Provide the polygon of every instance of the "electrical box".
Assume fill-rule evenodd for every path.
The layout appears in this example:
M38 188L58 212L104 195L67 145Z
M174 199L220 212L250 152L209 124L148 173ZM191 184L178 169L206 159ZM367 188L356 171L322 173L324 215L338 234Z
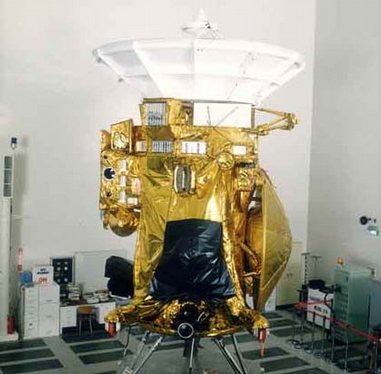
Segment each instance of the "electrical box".
M334 304L335 318L348 324L366 333L368 330L368 319L369 299L370 287L372 276L370 269L361 267L346 265L341 265L336 267L334 276L336 289L334 295ZM348 343L365 341L363 337L356 334L348 330ZM335 331L335 336L338 340L346 342L346 330L337 327Z

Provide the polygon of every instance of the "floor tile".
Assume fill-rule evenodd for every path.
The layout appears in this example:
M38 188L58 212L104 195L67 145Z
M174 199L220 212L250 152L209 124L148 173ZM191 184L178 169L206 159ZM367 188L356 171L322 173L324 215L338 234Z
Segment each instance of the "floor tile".
M364 352L356 348L350 347L349 346L348 353L348 358L360 357L364 356ZM334 357L335 361L345 359L345 348L341 347L340 349L335 349ZM328 350L329 358L331 353L330 350Z
M283 327L287 326L291 326L297 323L295 323L295 322L290 319L281 319L277 320L274 320L269 322L270 326L270 328Z
M239 344L241 343L252 342L257 342L257 340L255 337L248 333L243 333L245 334L241 334L235 335L236 339ZM231 338L226 338L224 340L226 344L233 344Z
M30 340L20 341L10 342L0 343L0 352L14 350L20 349L31 348L46 346L46 343L41 339L32 339Z
M104 350L121 348L124 346L117 340L109 340L111 341L94 342L75 345L71 345L70 347L73 352L78 354L81 353L86 353L95 351L100 350Z
M305 368L297 371L289 372L287 373L290 374L328 374L327 372L321 369L317 368L311 368L307 369Z
M98 331L92 334L83 334L82 336L74 335L63 335L62 338L66 343L73 343L90 341L111 338L106 331Z
M157 351L162 351L176 349L183 349L184 347L184 342L176 342L178 343L172 342L174 343L162 344L158 347Z
M265 318L269 319L282 318L283 316L278 313L274 312L268 312L263 314Z
M289 353L282 349L278 347L274 347L272 348L266 348L265 351L264 359L272 357L288 355ZM246 351L242 352L242 356L246 359L252 360L263 359L260 355L260 350L252 350L250 351Z
M49 370L49 373L54 373L54 369L62 368L63 366L59 360L53 359L54 360L49 360L29 362L20 364L8 365L0 367L3 373L4 374L9 374L28 373L32 372L37 371Z
M133 326L131 329L130 334L135 336L139 335L143 335L145 331L142 327L138 326Z
M277 337L292 337L294 328L285 328L283 329L271 330L271 334ZM295 338L298 339L299 339L300 334L299 336L300 329L299 328L295 328ZM304 327L304 332L305 334L310 332L311 330L308 328Z
M123 356L123 350L121 349L122 350L110 351L112 352L99 353L84 355L79 356L80 359L85 365L97 363L111 361L115 361L120 360ZM129 354L133 353L130 351L128 351Z
M369 361L367 360L360 359L358 360L354 360L348 361L347 370L349 373L361 371L364 372L369 368ZM337 366L341 369L344 369L344 362L340 362Z
M299 358L295 357L289 357L287 358L279 359L271 361L261 362L260 365L264 369L266 373L269 372L282 370L296 368L309 365L309 363Z
M0 364L8 362L17 361L21 361L25 360L42 358L47 357L52 357L54 356L53 352L50 349L47 348L43 349L39 349L15 352L8 353L10 352L0 354Z

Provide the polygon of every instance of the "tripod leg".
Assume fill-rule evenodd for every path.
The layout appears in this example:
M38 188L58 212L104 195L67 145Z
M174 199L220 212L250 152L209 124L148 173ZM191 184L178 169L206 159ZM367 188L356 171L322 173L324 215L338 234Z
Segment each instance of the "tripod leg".
M305 319L305 315L306 313L304 308L303 307L301 312L302 314L301 318L300 335L300 348L303 348L304 344L304 335Z
M241 368L243 373L246 373L246 369L243 363L243 361L241 353L239 350L237 340L234 334L231 335L235 351L237 357L239 362L239 364Z
M143 358L139 365L133 371L131 374L138 374L145 364L156 350L160 345L164 337L162 336L160 336L148 352Z
M292 317L292 338L289 340L286 341L291 344L297 349L301 348L300 347L300 342L296 337L297 322L296 319L297 309L294 305Z
M132 326L133 325L129 325L127 329L127 330L126 334L127 332L126 341L124 347L123 356L126 356L127 354L128 347L129 345L130 337Z
M334 321L332 321L331 326L331 340L332 338L331 347L331 362L334 362L335 356L335 325Z
M146 331L138 347L137 352L131 364L131 369L135 369L134 368L138 361L146 344L150 334L150 331Z
M345 338L346 342L345 343L345 352L344 367L344 371L346 372L348 368L348 358L349 342L348 331L348 327L346 327L345 334Z
M228 363L236 374L248 374L244 372L243 372L236 362L234 360L230 353L226 348L224 345L223 341L221 338L217 338L213 340L218 347Z
M312 353L314 352L315 336L315 329L316 317L316 313L314 310L312 313L312 326L311 339L311 343L306 343L304 347L304 350L308 353Z
M190 353L189 364L189 374L192 374L193 368L194 353L195 345L195 338L192 338L191 345Z

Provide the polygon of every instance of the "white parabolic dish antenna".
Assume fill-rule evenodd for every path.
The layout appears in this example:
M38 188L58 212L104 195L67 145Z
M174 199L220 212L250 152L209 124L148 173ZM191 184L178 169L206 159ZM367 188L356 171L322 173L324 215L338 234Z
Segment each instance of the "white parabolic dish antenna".
M196 20L183 26L183 31L190 33L194 37L178 39L148 39L120 41L104 45L94 50L97 60L107 65L122 79L139 90L145 98L174 98L198 101L214 101L250 103L257 105L301 71L305 65L303 57L297 52L272 45L244 40L225 39L221 37L215 25L210 23L201 9Z

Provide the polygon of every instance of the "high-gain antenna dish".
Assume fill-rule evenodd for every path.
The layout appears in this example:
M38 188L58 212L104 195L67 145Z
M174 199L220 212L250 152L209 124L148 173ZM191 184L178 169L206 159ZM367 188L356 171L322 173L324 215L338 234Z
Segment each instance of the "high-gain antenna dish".
M139 90L145 98L164 97L173 97L186 100L206 100L250 103L257 105L301 71L305 65L303 57L297 52L273 45L244 40L222 38L215 24L209 21L201 9L196 20L186 24L181 28L192 38L168 39L142 39L120 41L104 45L94 50L94 54L98 60L111 68L120 78Z

